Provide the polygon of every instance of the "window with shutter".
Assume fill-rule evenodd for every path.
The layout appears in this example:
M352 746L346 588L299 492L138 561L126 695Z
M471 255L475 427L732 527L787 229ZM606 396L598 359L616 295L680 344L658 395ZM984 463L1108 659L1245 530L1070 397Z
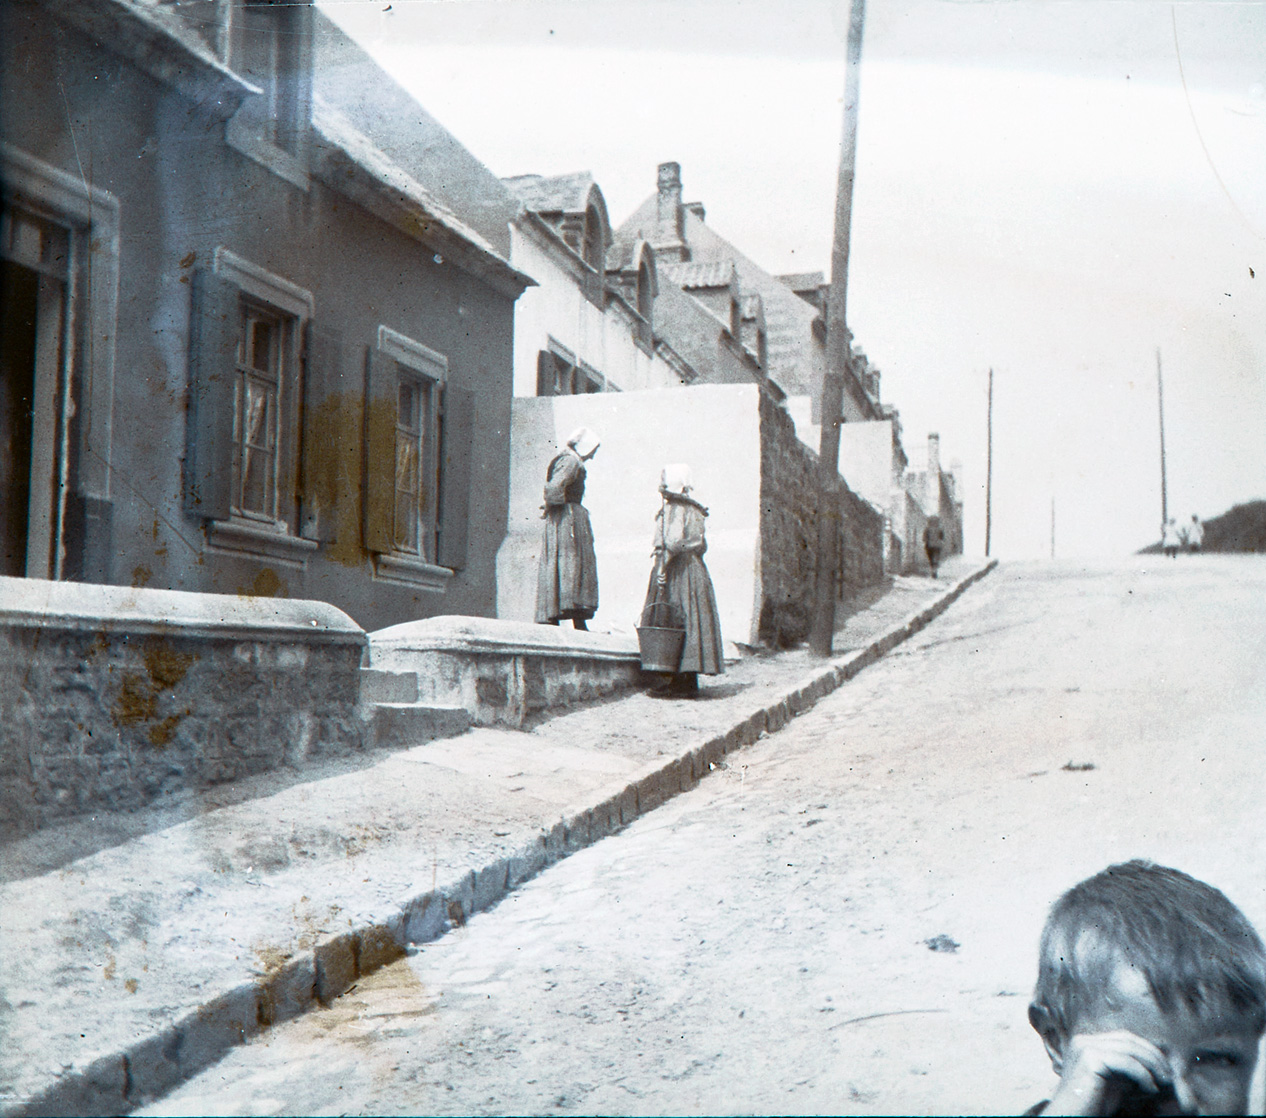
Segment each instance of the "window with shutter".
M208 545L213 549L258 555L299 565L317 544L296 534L298 511L299 416L302 392L300 351L313 304L309 293L222 248L216 251L213 269L194 274L190 359L191 398L187 461L186 510L206 523Z
M465 567L469 474L469 451L473 396L448 385L448 359L418 342L382 325L376 347L370 349L367 360L365 538L366 548L375 554L375 577L424 589L443 590L454 571Z

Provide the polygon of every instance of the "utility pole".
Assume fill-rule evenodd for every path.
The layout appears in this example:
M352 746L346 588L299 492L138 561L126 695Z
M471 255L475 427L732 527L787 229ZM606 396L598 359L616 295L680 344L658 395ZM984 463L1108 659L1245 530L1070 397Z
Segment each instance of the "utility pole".
M1163 387L1161 354L1159 346L1156 351L1160 449L1161 487L1162 515L1162 532L1168 520L1166 466L1164 424Z
M836 584L839 562L840 513L834 497L838 481L838 461L845 372L851 359L850 337L846 324L847 286L857 134L861 55L865 0L851 0L847 53L843 128L837 185L832 266L827 311L826 363L820 409L821 430L819 456L820 480L817 531L815 606L810 633L811 652L822 657L831 656L835 618Z
M985 551L985 558L990 557L991 537L992 479L992 441L993 385L994 375L990 367L988 377L987 432L987 473L986 496Z

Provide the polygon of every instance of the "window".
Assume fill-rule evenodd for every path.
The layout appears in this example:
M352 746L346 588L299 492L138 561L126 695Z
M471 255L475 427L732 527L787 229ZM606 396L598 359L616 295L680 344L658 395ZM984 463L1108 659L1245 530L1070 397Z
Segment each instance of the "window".
M607 384L602 374L574 356L556 343L552 343L550 349L541 351L538 356L537 396L557 396L574 395L603 392Z
M220 247L210 268L195 272L191 341L191 399L186 467L186 509L205 522L209 546L299 563L317 544L295 534L298 515L299 420L301 385L299 350L313 309L310 293Z
M396 550L423 558L433 555L434 524L429 523L429 515L434 506L435 481L430 465L437 432L433 429L435 381L411 375L407 367L397 363L398 385L395 449L393 528L393 545Z
M466 565L466 523L469 495L474 409L473 393L450 384L447 357L396 331L381 325L377 345L369 350L366 446L365 545L375 556L375 577L429 590L443 590L454 572Z
M279 429L284 337L287 324L283 317L245 298L241 302L241 316L235 384L232 465L232 513L273 523L279 518L277 485L280 466L281 433Z
M226 138L233 147L295 184L307 189L307 177L301 158L310 101L310 71L311 35L309 6L281 0L234 0L231 11L229 63L232 69L261 90L260 95L247 97L230 123Z
M591 204L585 212L582 250L582 256L586 263L601 272L604 266L604 251L602 222L596 207Z

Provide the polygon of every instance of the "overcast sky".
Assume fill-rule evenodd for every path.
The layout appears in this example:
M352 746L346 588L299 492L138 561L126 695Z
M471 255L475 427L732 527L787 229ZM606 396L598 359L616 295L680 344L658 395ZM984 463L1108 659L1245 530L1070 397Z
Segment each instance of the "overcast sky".
M1049 554L1053 498L1059 555L1123 554L1155 539L1161 518L1155 352L1162 354L1171 513L1209 517L1266 490L1266 2L1127 0L868 0L849 300L851 328L883 375L883 398L900 409L907 452L918 461L930 429L941 433L943 459L964 463L969 550L983 550L987 372L995 369L994 554L1019 557ZM827 0L322 0L322 6L497 175L591 170L617 224L653 189L659 161L680 161L687 199L705 202L709 224L774 273L828 268L841 115L847 3Z

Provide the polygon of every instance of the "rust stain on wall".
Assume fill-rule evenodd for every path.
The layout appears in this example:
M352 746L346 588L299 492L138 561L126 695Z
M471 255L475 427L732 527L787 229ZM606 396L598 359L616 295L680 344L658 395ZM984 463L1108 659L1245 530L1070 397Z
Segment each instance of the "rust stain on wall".
M272 568L264 567L256 576L249 587L238 586L235 593L240 597L284 598L288 596L288 584L278 576Z
M196 653L178 652L165 637L152 637L146 640L141 654L146 673L124 672L113 712L113 720L120 728L151 723L147 735L150 744L160 747L170 742L180 721L190 713L190 709L158 719L158 700L164 691L170 690L180 683L198 657Z
M357 567L364 562L364 553L360 543L361 433L365 419L365 402L360 395L334 393L311 410L305 421L307 432L304 473L304 502L321 520L327 542L324 553L329 559L344 566ZM370 403L371 418L395 424L395 401Z

